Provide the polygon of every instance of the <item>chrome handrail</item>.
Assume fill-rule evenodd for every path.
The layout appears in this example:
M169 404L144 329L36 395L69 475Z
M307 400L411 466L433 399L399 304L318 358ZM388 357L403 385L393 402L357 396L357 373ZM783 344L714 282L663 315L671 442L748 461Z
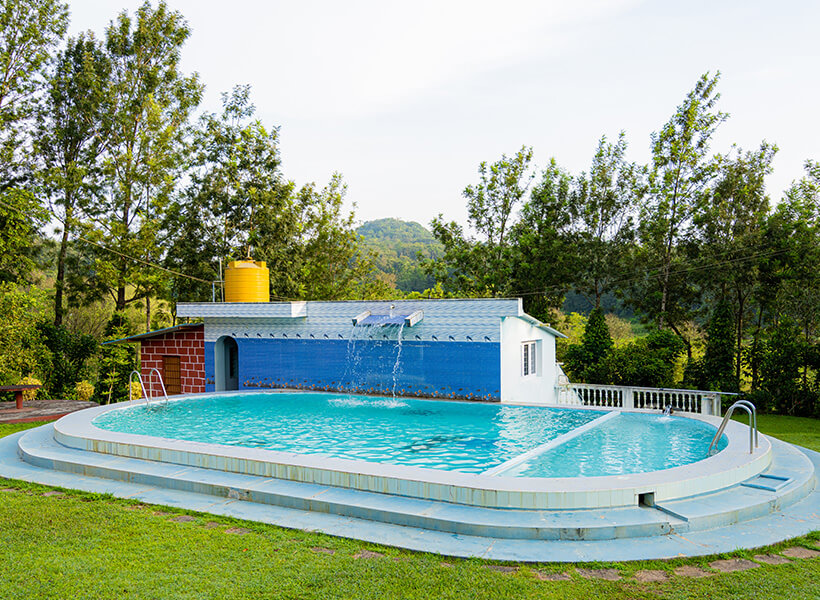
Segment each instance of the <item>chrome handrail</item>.
M160 371L156 368L152 368L148 370L149 375L153 373L156 373L162 393L166 403L168 402L168 397L166 389ZM153 382L153 379L149 379L150 382Z
M713 449L720 439L728 422L732 415L735 408L741 408L749 414L750 442L750 454L753 454L755 448L758 444L758 436L756 418L756 410L753 404L746 400L738 400L729 407L716 433L709 446L708 453L711 455Z
M133 400L132 385L134 375L136 375L144 398L149 403L152 397L148 392L140 372L133 369L129 376L129 402ZM156 373L160 388L166 403L168 400L168 396L160 371L156 368L152 368L147 370L149 377L149 381L152 385L151 389L153 392L153 383L152 374Z
M145 397L147 402L150 400L147 393L141 374L141 373L133 369L129 375L129 384L128 388L129 396L129 402L133 401L133 390L132 386L133 380L133 376L136 375L138 380L143 397Z

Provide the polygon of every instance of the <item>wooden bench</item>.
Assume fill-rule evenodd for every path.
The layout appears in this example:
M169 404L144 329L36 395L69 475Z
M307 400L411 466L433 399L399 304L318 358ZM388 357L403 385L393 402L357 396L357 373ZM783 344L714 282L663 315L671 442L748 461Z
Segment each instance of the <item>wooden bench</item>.
M39 389L43 386L41 385L12 385L10 386L0 386L0 392L14 392L15 395L16 409L23 409L23 391Z

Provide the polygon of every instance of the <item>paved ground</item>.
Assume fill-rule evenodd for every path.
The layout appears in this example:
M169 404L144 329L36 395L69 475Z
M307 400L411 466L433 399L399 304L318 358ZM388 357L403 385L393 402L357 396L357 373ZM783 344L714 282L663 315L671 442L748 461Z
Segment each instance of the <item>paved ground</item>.
M35 400L23 402L23 409L17 410L14 402L0 402L0 423L13 423L56 420L60 417L73 412L98 405L96 403L72 400Z

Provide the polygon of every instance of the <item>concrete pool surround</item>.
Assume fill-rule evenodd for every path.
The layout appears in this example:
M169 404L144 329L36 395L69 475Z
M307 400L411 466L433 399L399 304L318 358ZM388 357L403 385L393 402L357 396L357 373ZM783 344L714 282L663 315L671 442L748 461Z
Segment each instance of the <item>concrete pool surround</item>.
M729 423L727 448L709 459L664 471L625 476L538 480L397 466L113 433L92 426L93 417L121 406L98 407L64 417L61 421L0 438L0 477L104 494L158 504L445 555L525 562L566 562L658 559L714 554L775 543L820 529L819 453L760 436L760 447L751 455L748 450L749 428L736 422ZM570 503L598 508L523 508L530 499L565 507ZM714 426L717 419L689 415ZM306 482L307 477L321 478L330 483ZM250 474L258 471L276 476Z
M107 405L64 416L54 427L54 440L66 447L103 454L262 477L486 508L541 510L564 509L596 509L636 506L642 501L655 503L674 500L727 488L759 475L771 465L771 442L761 435L759 446L750 455L748 426L730 421L725 432L729 443L722 451L702 461L659 471L613 476L558 478L511 477L503 474L527 457L521 456L480 474L474 474L295 453L178 440L108 431L94 426L92 421L101 414L128 407L121 405ZM616 413L610 413L560 437L570 439L600 422L610 420ZM686 416L717 427L721 419L700 415ZM548 443L542 451L562 441L558 439ZM177 402L205 394L170 400Z

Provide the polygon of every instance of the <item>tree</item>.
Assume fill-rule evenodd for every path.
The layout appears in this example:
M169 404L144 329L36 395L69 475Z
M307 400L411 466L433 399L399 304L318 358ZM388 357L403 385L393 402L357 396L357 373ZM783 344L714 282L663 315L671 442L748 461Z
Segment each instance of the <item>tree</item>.
M652 163L650 168L647 201L642 210L639 236L642 245L640 263L652 266L632 294L632 302L656 320L659 329L668 324L674 328L686 312L686 301L676 296L685 294L685 284L677 273L684 261L680 249L689 236L695 203L714 175L717 164L709 157L709 145L715 130L729 116L714 109L720 96L716 91L720 73L713 76L706 73L699 80L672 117L659 131L652 134Z
M103 148L102 123L106 108L110 63L101 46L90 33L69 40L65 49L58 54L49 82L44 104L41 110L35 143L36 152L42 163L39 175L42 190L50 202L52 214L61 222L62 227L55 284L54 326L60 327L63 317L63 301L66 277L66 260L70 238L76 228L77 212L89 207L99 195L101 186L99 158Z
M202 88L196 75L184 76L179 71L180 49L191 32L180 14L169 10L163 1L155 9L147 2L138 9L134 19L124 12L106 29L106 50L111 63L111 84L103 130L106 147L103 168L107 183L104 197L89 213L93 218L93 239L117 253L88 249L97 253L97 281L114 300L117 312L133 301L146 299L146 325L150 326L149 294L163 282L156 270L146 270L139 261L152 262L158 260L157 245L159 223L184 165L184 142L189 116L200 100Z
M581 339L581 344L568 347L566 354L567 365L572 375L581 378L584 382L601 384L610 382L606 364L607 359L614 345L603 311L599 308L595 308L590 314L586 327Z
M43 84L42 72L53 48L63 36L67 26L68 10L65 4L56 0L0 0L0 281L15 281L27 278L33 266L29 256L40 223L47 221L46 215L30 188L31 169L26 151L29 145L27 133L36 107L37 95Z
M523 294L525 309L528 313L547 321L551 311L561 306L573 274L578 269L577 254L573 252L574 242L570 232L572 221L571 206L572 178L553 158L547 166L542 172L540 181L535 185L529 198L522 208L520 220L514 226L511 235L513 249L512 258L514 265L511 275L511 286L514 295Z
M469 226L479 235L477 239L466 236L462 227L455 222L445 223L441 214L431 223L434 234L444 247L444 253L441 259L428 263L429 271L453 289L464 293L497 296L504 295L509 289L511 271L509 234L513 224L513 212L525 196L534 177L530 169L533 149L524 146L511 159L505 155L492 165L482 162L478 169L480 180L478 184L467 186L462 194L467 200Z
M760 283L760 257L763 253L763 236L769 211L769 198L765 191L765 176L771 173L771 164L778 147L763 142L758 150L744 153L739 149L734 149L734 156L728 155L718 159L716 180L699 199L693 218L695 243L690 255L693 261L704 267L697 274L705 291L722 298L731 298L735 336L735 382L740 382L743 351L744 328L751 311L752 297ZM762 324L763 311L758 307L758 326L754 336L756 341Z
M625 156L627 146L625 134L621 132L616 143L609 143L605 136L600 139L589 173L582 173L576 180L571 198L574 222L573 233L575 251L578 256L572 278L575 289L587 297L595 308L600 308L602 295L612 291L618 272L623 270L625 256L633 237L633 217L644 192L643 171L635 163L626 163Z
M336 173L320 192L316 192L312 184L302 187L296 197L296 208L301 231L298 240L298 297L306 299L323 299L332 300L366 298L386 292L379 284L372 260L359 246L352 213L343 214L343 205L346 189L340 174ZM263 225L259 231L258 239L266 254L277 247L275 240L262 244L269 236L270 228Z
M221 279L220 263L257 254L254 243L260 236L259 226L264 222L266 242L272 245L265 253L272 280L277 282L272 295L283 297L293 292L293 241L298 230L292 203L292 185L284 181L279 169L278 129L267 129L259 120L253 118L256 109L250 102L250 87L240 85L222 96L223 110L221 114L207 113L201 117L193 139L194 154L189 186L170 208L163 228L168 236L167 266L196 276L209 282ZM177 280L174 284L176 293L188 298L210 296L212 290L203 284L192 281ZM276 230L278 239L272 239Z
M774 322L786 316L798 330L802 345L806 348L813 347L820 335L820 274L817 267L820 262L820 163L807 161L805 167L806 175L791 186L769 220L766 235L768 255L765 267L765 285L761 291L768 302ZM808 390L817 377L810 365L810 353L801 351L800 369L802 390Z
M614 348L606 360L606 371L609 377L609 383L623 386L670 387L674 385L675 366L678 357L684 348L684 343L677 335L668 330L653 330L650 334L626 345Z
M42 71L48 60L52 49L60 40L66 31L68 20L68 6L57 0L0 0L0 193L12 187L19 187L25 179L26 171L22 166L25 128L35 111L37 92L43 87Z
M98 380L100 385L96 386L97 401L104 405L129 399L129 389L131 373L136 367L136 351L132 344L121 343L119 344L103 344L100 349ZM115 312L107 324L104 333L104 340L109 341L115 341L131 335L126 319L122 312Z
M735 337L733 311L730 303L725 300L720 300L717 305L709 323L707 343L703 363L703 380L700 384L705 389L724 391L737 391L739 383L735 371Z
M340 174L334 174L329 184L319 192L312 183L299 188L281 175L277 128L267 128L255 117L248 86L239 86L223 96L223 113L204 115L194 139L197 151L190 185L172 206L164 228L169 234L170 248L166 262L168 266L208 281L219 279L219 262L250 256L266 262L270 272L271 295L276 298L345 299L371 294L375 284L372 261L360 250L352 213L344 214L343 206L346 189ZM172 293L209 294L201 283L180 280Z

